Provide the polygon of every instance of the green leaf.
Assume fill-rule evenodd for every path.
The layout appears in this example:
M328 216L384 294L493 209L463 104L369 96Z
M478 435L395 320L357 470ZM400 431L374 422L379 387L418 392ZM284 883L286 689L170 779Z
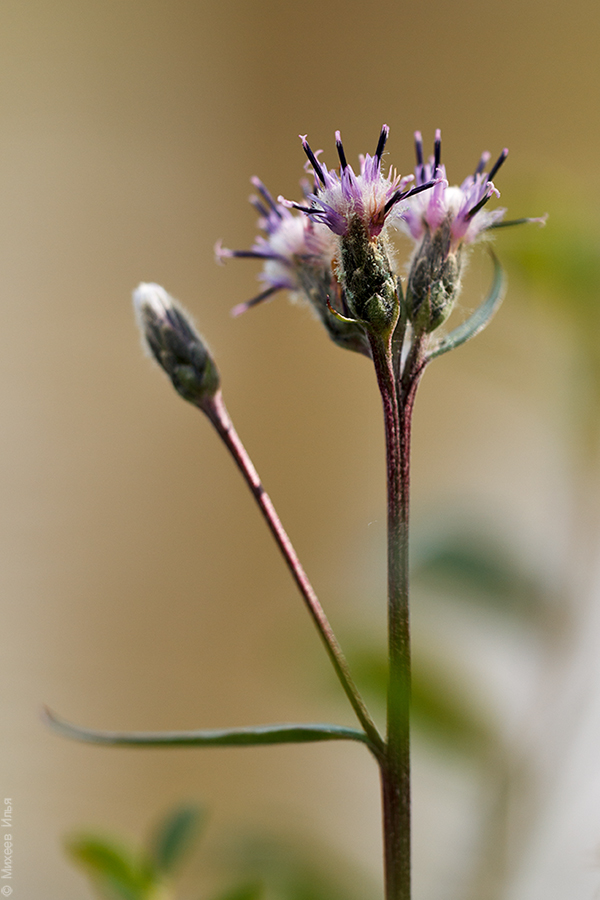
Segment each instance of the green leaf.
M353 740L363 742L373 749L368 737L363 731L332 724L283 724L237 728L175 732L143 732L131 733L100 731L71 724L57 716L46 708L44 712L44 718L53 730L66 737L81 741L112 746L193 746L202 747L225 746L251 746L293 743L320 742L334 740Z
M503 299L505 287L505 281L501 264L492 250L489 250L494 266L494 278L490 292L488 296L481 306L477 308L473 314L456 328L438 342L428 354L429 360L441 355L459 346L474 337L484 329L498 309Z
M206 817L202 809L194 805L186 805L175 809L166 816L159 824L151 841L149 851L149 858L158 872L164 875L171 875L180 863L186 853L190 850L194 840L198 837Z
M66 848L68 855L85 870L93 882L108 900L145 900L154 884L154 880L148 868L142 865L128 849L110 840L91 835L82 835L67 841Z

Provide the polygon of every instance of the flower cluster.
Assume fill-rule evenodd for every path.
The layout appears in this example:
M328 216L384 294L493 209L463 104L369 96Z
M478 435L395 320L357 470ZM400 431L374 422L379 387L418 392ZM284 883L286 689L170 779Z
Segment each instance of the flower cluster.
M450 186L441 159L441 133L436 131L433 155L425 162L420 132L415 133L417 163L414 174L402 177L392 168L384 175L381 164L390 129L384 124L374 155L360 156L358 172L348 163L339 130L335 137L340 169L329 169L320 159L321 151L314 152L304 135L301 141L314 182L303 186L304 200L299 204L279 196L276 201L258 179L252 179L258 195L251 198L265 236L258 237L249 251L235 251L216 246L217 258L250 257L265 261L260 279L266 287L256 297L234 308L235 315L268 298L281 288L308 299L336 343L367 354L372 335L390 337L400 316L411 322L414 332L427 335L448 317L460 290L465 249L493 228L527 221L545 223L545 218L504 222L505 209L486 209L489 200L500 195L492 180L509 154L505 148L489 172L484 171L491 155L484 152L474 172L459 185ZM407 234L415 243L404 298L392 264L389 244L390 225Z

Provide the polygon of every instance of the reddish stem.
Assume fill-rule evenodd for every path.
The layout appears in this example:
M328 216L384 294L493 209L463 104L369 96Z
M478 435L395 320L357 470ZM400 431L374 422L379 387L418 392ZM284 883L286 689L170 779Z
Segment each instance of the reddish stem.
M383 748L383 741L352 678L348 665L323 609L273 505L260 480L258 474L235 429L223 401L221 392L217 391L213 397L205 401L201 408L209 418L238 466L254 497L288 566L321 637L339 680L370 742L371 748L379 756Z

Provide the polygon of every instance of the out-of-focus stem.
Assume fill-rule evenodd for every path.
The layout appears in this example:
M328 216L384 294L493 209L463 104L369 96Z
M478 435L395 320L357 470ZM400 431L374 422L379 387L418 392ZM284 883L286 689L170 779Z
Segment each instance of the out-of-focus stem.
M272 503L261 482L254 466L235 429L224 404L221 393L217 391L215 395L202 403L202 408L214 426L238 466L252 493L288 566L321 637L339 680L372 746L380 753L383 748L383 740L365 705L352 677L346 660L323 609Z

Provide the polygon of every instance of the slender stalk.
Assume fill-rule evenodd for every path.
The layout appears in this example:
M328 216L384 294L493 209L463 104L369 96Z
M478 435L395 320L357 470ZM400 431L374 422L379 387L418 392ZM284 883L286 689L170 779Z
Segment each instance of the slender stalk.
M411 671L409 608L409 572L408 557L409 535L410 449L411 423L415 393L423 367L420 343L408 357L406 377L397 381L392 358L391 344L372 335L371 349L383 405L386 444L388 557L388 621L389 667L386 750L381 764L386 900L411 900L411 797L410 774L410 693Z
M323 609L273 505L260 480L255 468L234 427L223 401L221 392L217 391L215 395L203 403L202 407L237 464L255 499L288 566L320 635L341 684L373 748L380 754L383 749L383 740L365 705L352 677L346 660Z

